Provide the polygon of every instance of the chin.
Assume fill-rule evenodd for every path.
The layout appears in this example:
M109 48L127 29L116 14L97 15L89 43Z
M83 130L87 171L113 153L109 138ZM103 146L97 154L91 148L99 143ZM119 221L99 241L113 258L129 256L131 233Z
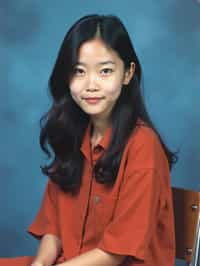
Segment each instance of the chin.
M96 115L100 114L104 112L104 110L98 110L97 107L95 111L95 108L82 108L83 111L89 115Z
M88 112L90 111L87 112L85 111L88 115L93 116L97 116L102 115L102 112Z

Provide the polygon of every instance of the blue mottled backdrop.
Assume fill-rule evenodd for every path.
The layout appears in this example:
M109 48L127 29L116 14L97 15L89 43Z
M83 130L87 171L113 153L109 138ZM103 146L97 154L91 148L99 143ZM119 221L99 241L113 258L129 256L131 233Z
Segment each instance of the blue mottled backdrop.
M40 172L40 165L46 161L39 147L39 119L49 106L49 97L47 91L47 82L60 45L66 31L75 20L88 13L114 14L119 15L127 27L137 51L143 67L144 75L144 94L149 111L158 129L170 147L175 150L180 149L180 159L172 173L172 184L177 186L200 190L199 166L200 162L200 110L199 106L200 98L200 5L198 0L168 0L157 1L153 0L117 1L94 0L88 1L75 0L71 1L7 0L0 0L0 179L0 256L14 256L34 254L37 244L26 232L27 227L33 219L39 207L46 179ZM181 261L177 261L177 265L183 265Z

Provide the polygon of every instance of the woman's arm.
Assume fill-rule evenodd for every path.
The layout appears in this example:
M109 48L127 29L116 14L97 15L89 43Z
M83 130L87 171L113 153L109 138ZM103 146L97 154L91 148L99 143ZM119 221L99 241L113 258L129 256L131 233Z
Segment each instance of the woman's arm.
M61 264L57 264L56 266L100 266L115 266L120 265L125 258L125 256L121 255L113 254L109 253L97 248L82 254L81 255L76 257Z
M45 234L41 240L37 253L37 254L34 260L31 265L32 266L49 266L53 265L53 264L60 253L61 251L61 242L55 235L47 234L46 236Z

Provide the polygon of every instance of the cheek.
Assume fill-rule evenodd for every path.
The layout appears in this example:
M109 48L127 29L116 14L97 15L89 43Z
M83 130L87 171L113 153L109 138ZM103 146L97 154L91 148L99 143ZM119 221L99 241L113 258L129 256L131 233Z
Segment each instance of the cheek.
M109 95L114 98L118 96L120 94L122 87L123 84L119 81L117 80L118 81L113 81L109 83L111 84L107 84L107 90L106 90Z
M70 83L70 92L73 98L76 97L78 97L80 94L82 90L82 86L81 83L74 81Z

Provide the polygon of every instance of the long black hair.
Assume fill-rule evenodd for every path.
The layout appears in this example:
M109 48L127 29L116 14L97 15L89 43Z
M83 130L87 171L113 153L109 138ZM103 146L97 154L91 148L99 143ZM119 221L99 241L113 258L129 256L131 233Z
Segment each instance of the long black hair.
M145 107L141 93L140 87L141 81L141 67L129 36L123 24L117 16L110 16L90 15L82 18L75 23L68 31L64 39L57 57L56 62L49 80L49 87L53 102L51 108L41 119L41 126L40 145L44 152L52 159L51 163L47 166L42 167L43 173L49 176L53 182L59 185L63 191L75 193L80 189L84 162L84 157L80 150L84 134L89 123L90 118L88 114L84 113L74 101L70 94L69 84L78 60L78 54L80 46L85 42L98 37L103 41L106 46L112 49L117 53L124 63L125 69L130 67L131 62L135 62L135 73L126 88L121 90L121 93L111 112L112 134L109 146L105 153L97 162L94 168L94 172L97 182L107 185L111 185L115 182L124 148L131 133L137 125L138 118L143 120L147 126L153 129L159 137L162 145L167 157L170 169L177 158L176 154L170 151L164 143L150 119Z

